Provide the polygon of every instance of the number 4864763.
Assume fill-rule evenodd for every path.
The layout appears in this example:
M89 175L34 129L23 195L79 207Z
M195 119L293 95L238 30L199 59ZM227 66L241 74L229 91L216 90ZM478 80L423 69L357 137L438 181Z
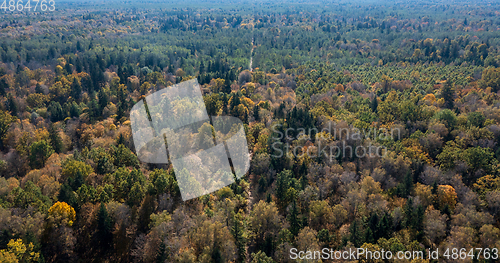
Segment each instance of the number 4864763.
M22 10L35 12L40 11L44 12L47 11L55 11L55 1L53 0L25 0L24 2L21 0L16 0L18 1L12 0L4 0L0 7L1 10L14 12L15 11L24 11Z

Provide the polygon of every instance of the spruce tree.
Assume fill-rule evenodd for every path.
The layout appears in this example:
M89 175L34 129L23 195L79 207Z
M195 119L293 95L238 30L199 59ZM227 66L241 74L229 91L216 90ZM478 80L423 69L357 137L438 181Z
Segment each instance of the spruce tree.
M5 79L6 78L1 78L0 81L0 95L5 96L6 92L9 88L9 85ZM39 85L38 83L37 86Z
M291 210L289 215L288 218L290 225L290 231L295 237L298 234L301 228L301 225L298 216L299 215L296 204L296 203L295 199L292 204Z
M9 93L8 99L8 103L9 109L11 113L11 115L16 116L18 112L18 109L17 104L14 99L14 95L13 97L12 94Z
M245 253L246 251L245 246L245 242L244 233L239 221L237 219L233 213L233 222L232 233L235 239L235 244L237 248L240 261L243 262L245 261Z
M260 119L259 113L260 107L257 105L255 105L253 109L253 114L255 121L259 121Z
M167 249L165 244L166 243L162 241L160 244L157 255L156 260L157 263L164 263L168 258Z
M77 78L75 78L72 84L71 89L71 95L76 101L80 100L82 91L82 88L80 82Z
M351 224L349 229L350 231L349 241L356 247L361 247L364 242L364 237L362 229L360 223L357 221L359 220L354 220Z
M370 104L371 110L375 113L377 113L378 104L378 100L376 95L371 102L371 106Z
M50 143L52 147L56 153L62 153L63 151L63 143L54 124L52 124L49 130L49 135Z
M106 107L109 101L108 95L103 91L105 90L100 90L98 94L98 103L101 111Z
M107 210L105 205L101 202L100 208L99 208L97 216L97 231L98 239L102 248L105 250L109 249L111 247L113 238L112 229L112 220Z
M454 107L454 102L455 92L452 85L451 81L447 80L441 92L441 97L445 100L444 107L451 109Z

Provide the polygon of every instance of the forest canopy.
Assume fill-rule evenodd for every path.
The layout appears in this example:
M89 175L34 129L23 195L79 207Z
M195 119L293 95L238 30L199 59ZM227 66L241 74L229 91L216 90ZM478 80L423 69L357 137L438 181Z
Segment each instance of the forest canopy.
M148 1L59 1L55 12L4 12L0 18L0 262L292 262L289 249L308 250L362 248L398 252L453 248L500 248L500 6L498 2L467 3L460 1L351 2L307 3L300 1L231 1L157 2ZM209 116L232 116L242 120L251 157L248 173L236 182L204 196L183 202L177 174L170 163L150 164L139 161L133 141L130 116L132 107L149 95L173 85L197 78ZM187 130L186 137L199 144L210 142L212 127L208 124L198 129ZM497 258L473 255L464 262L496 262ZM324 155L323 147L351 149L335 156ZM359 149L384 149L373 156L352 154ZM345 133L360 137L338 137L329 126L333 123ZM391 136L372 135L386 130Z

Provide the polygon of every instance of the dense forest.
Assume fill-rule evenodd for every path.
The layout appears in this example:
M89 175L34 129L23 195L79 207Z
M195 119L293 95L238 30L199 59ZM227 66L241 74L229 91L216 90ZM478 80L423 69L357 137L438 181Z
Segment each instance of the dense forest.
M355 248L392 251L425 251L451 248L466 249L465 262L498 262L498 257L468 253L474 248L500 249L500 2L474 3L463 1L346 2L268 1L236 2L199 1L185 3L150 1L63 2L52 12L0 12L0 262L291 262L290 249L318 251L325 247L340 250ZM130 109L150 94L195 77L200 85L209 116L235 116L243 122L251 158L249 172L235 183L202 197L183 201L172 165L139 162L132 135ZM363 260L358 262L453 262L452 257L438 260L423 259L405 260ZM354 149L366 149L379 148L376 155L360 155ZM199 128L189 136L202 138L208 130ZM323 149L349 149L333 156ZM345 262L315 259L303 262Z

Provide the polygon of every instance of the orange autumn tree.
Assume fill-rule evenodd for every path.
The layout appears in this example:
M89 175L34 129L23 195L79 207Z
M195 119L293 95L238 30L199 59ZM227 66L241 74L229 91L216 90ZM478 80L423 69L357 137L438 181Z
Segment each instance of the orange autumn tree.
M449 207L449 208L454 209L456 204L457 204L457 194L455 190L452 186L448 185L439 185L438 187L436 199L440 207L444 207L446 205L450 206Z

